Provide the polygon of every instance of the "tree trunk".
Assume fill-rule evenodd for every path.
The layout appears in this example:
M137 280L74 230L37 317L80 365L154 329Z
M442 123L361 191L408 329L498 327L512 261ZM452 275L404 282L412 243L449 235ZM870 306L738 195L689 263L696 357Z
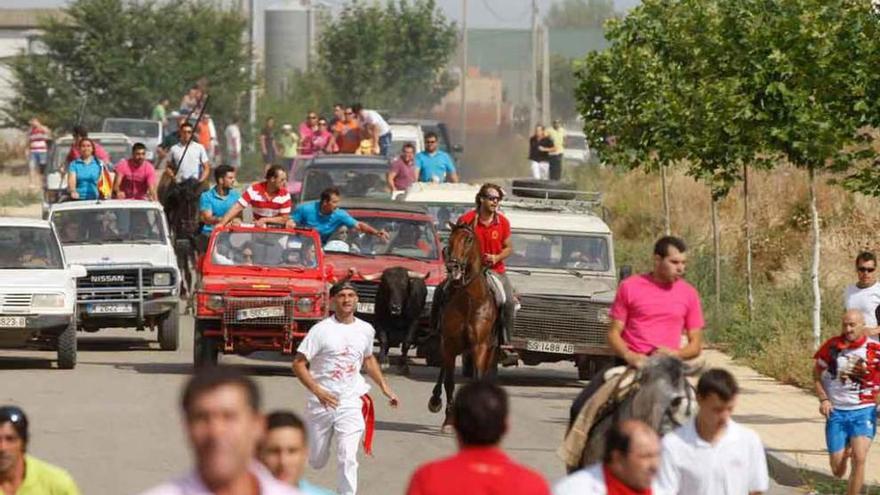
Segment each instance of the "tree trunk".
M667 180L666 165L662 163L660 164L662 196L664 217L664 235L668 236L671 235L670 206L669 202Z
M819 217L817 206L815 169L810 166L809 170L811 223L812 227L813 245L811 275L812 289L814 298L814 302L812 316L812 324L814 349L818 349L820 344L821 332L821 295L819 281L820 247L820 240Z
M713 194L711 204L712 226L714 257L714 279L715 291L714 295L716 328L720 316L721 308L721 268L720 237L718 215L718 203Z
M743 164L743 185L744 207L744 219L746 246L746 264L747 286L747 308L748 320L751 325L753 319L754 309L754 302L752 264L752 239L750 213L748 164Z

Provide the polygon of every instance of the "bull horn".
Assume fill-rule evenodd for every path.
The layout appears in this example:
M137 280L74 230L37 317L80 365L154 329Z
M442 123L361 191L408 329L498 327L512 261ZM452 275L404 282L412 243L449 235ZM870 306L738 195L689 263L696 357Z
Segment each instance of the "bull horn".
M375 273L367 275L362 275L362 279L366 281L375 281L381 278L381 273Z
M427 273L423 274L415 271L409 271L408 269L407 273L410 278L425 279L428 277L429 273Z
M693 359L683 362L683 369L685 376L696 376L700 374L704 368L706 364L704 357L698 357Z

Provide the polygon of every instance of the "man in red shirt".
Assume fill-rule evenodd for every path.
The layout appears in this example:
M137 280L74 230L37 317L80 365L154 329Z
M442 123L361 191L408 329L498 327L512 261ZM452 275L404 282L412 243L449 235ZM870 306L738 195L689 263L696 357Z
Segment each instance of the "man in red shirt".
M283 167L274 164L267 169L264 181L251 184L243 194L239 200L224 216L218 223L217 227L225 226L235 218L247 207L251 207L255 225L262 226L269 224L294 225L289 216L292 208L292 199L286 188L287 180L287 174Z
M493 495L550 495L550 490L546 482L538 473L515 463L504 454L499 445L508 428L508 398L503 389L492 383L480 381L467 384L459 390L453 403L453 422L459 447L458 455L423 465L412 475L406 495L439 495L444 494Z
M499 205L504 196L502 188L496 184L484 183L475 198L476 208L462 215L458 220L457 224L470 224L474 226L475 233L479 240L484 266L488 267L503 285L506 301L502 310L502 321L501 344L505 354L502 364L509 365L516 364L518 357L504 349L510 345L510 333L514 326L515 310L515 302L512 285L506 275L505 259L511 255L513 249L510 224L507 218L498 211Z
M116 199L128 199L157 201L157 180L153 164L146 159L146 146L139 142L133 145L131 158L120 160L114 167L115 178L113 188Z

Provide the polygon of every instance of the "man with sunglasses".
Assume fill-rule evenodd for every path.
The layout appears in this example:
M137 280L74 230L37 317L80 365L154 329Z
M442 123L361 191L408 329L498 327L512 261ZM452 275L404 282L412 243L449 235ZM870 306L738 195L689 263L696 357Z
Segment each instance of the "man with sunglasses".
M424 137L425 139L425 150L416 154L416 164L418 180L421 182L436 182L441 183L446 182L455 183L459 180L454 163L450 155L444 151L439 150L439 140L437 134L433 132L427 132Z
M318 124L318 116L316 112L311 109L307 114L306 120L301 123L299 127L300 145L300 154L308 155L312 153L311 145L314 132L317 130Z
M177 182L181 183L190 180L195 180L200 183L207 181L210 175L211 165L205 147L193 138L194 128L189 122L185 122L180 125L179 130L180 141L169 149L170 161L166 170L166 174L174 176Z
M880 330L876 314L878 306L880 306L880 284L877 283L876 274L877 263L875 253L866 251L858 254L855 262L858 279L856 283L846 287L844 291L844 308L858 310L864 316L866 332L873 340L877 340Z
M504 196L502 188L496 184L484 183L475 198L476 208L464 214L458 219L457 224L472 224L479 243L484 265L489 269L490 275L500 281L505 295L505 302L501 314L502 322L501 343L503 355L502 362L505 366L515 365L518 361L518 355L509 351L510 341L510 332L514 326L515 304L512 285L506 275L505 259L510 256L513 250L510 222L499 210L499 205Z
M0 407L0 493L22 495L76 495L80 493L74 481L66 471L29 455L26 452L29 437L28 420L23 411L18 407L9 405Z

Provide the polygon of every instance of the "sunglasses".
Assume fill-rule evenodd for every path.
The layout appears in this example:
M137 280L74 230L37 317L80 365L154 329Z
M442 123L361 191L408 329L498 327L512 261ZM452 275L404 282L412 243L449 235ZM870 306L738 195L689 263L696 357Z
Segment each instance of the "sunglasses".
M427 139L426 144L435 144L438 142L435 140L428 140Z
M858 267L857 270L858 272L865 273L873 273L876 269L877 268L863 267Z
M488 196L483 196L483 200L484 199L488 201L496 202L501 200L501 197L492 195L492 196L486 195Z

